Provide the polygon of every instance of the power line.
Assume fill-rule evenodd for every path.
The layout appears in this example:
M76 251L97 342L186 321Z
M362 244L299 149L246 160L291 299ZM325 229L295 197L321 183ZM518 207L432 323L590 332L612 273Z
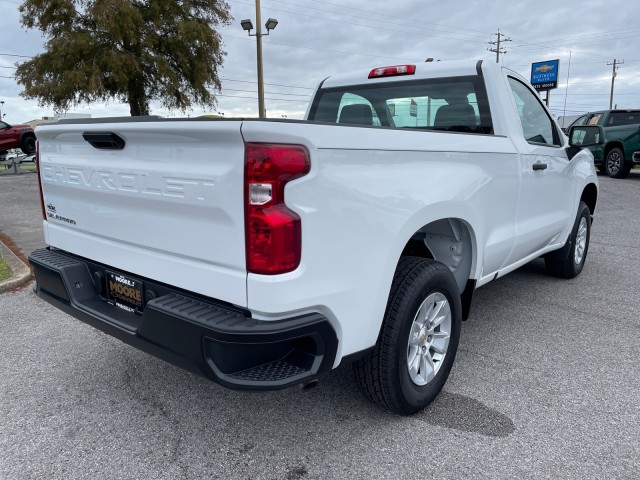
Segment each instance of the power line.
M14 57L29 58L33 58L32 56L20 55L16 54L4 53L0 53L0 56L10 56Z
M558 37L551 39L546 40L553 43L564 42L568 42L578 40L614 35L618 35L624 32L637 31L638 27L629 28L620 30L604 31L589 34L573 35L575 36ZM547 48L552 48L548 45L535 42L528 42L518 46L522 47L525 46L534 45L541 46ZM515 41L521 41L516 38Z
M327 2L323 0L310 0L315 3L326 4L339 7L344 9L345 8L381 16L383 16L386 18L395 18L404 20L416 23L416 18L411 18L388 15L385 13L379 13L371 11L353 7L349 7L343 4L339 4L335 3ZM456 27L450 27L445 25L422 21L420 21L417 23L433 26L455 30L463 30L471 32L475 32L480 34L484 37L486 34L486 32L466 28Z
M637 38L637 34L632 35L628 35L617 37L613 37L603 38L599 40L595 40L583 42L580 42L580 46L585 45L604 42L614 40L619 40L627 38ZM570 47L576 44L572 42L570 43L562 43L554 44L553 46L538 44L536 44L545 48L554 49L560 47ZM522 52L529 51L538 50L538 48L514 48L513 51L516 52ZM605 58L604 56L599 58Z
M396 60L407 61L407 58L403 57L393 57L389 56L368 54L345 51L341 51L329 49L325 49L316 47L311 47L280 42L278 42L271 40L267 40L264 42L271 45L275 45L291 47L333 53L347 54L352 55L379 58L393 59ZM246 37L241 37L230 35L225 35L225 38L231 38L243 40L251 40Z
M269 83L265 83L265 85L276 86L284 87L289 88L306 89L311 90L315 90L315 87L310 87L296 86L281 84ZM255 81L239 80L234 79L222 78L221 80L225 81L229 81L245 83L257 84L257 82Z
M340 11L329 10L311 7L294 3L286 2L282 0L272 0L270 1L296 7L301 7L308 10L309 9L323 12L336 14L345 17L349 17L377 22L405 27L416 28L421 28L419 27L415 27L411 24L420 24L433 26L449 30L441 33L450 33L472 37L483 38L486 36L486 32L477 32L483 35L464 33L460 33L459 30L468 30L457 28L444 26L442 25L428 22L418 21L411 19L378 13L367 10L350 7L345 7L350 9L374 15L385 16L385 20L380 20L369 18L364 18L360 15L351 14ZM345 6L326 2L322 2L323 5L330 5L337 6L344 10ZM403 20L405 23L389 22L388 18L393 18ZM408 26L407 21L412 22Z
M356 26L375 29L379 31L382 27L374 25L368 25L360 23L355 23L351 21L334 19L331 18L321 17L314 15L307 15L286 10L274 8L270 8L271 11L276 11L307 18L312 18L316 20L322 20L347 24L351 26ZM424 38L427 37L435 37L461 41L476 41L473 39L447 36L434 34L416 33L407 32L406 30L401 30L386 28L384 28L385 31L397 33L414 37ZM249 6L253 6L252 4L244 3L237 0L228 0L234 3ZM366 19L368 20L380 22L372 19ZM406 24L402 26L406 28ZM387 24L389 22L383 22Z
M289 99L273 98L265 98L265 100L276 101L283 101L288 102L303 103L307 104L309 102L306 100ZM257 99L257 96L250 96L230 95L218 94L213 96L218 97L233 98L252 99Z
M288 96L300 96L308 98L312 96L309 94L297 94L278 92L265 92L265 94L285 95ZM244 92L251 93L257 93L251 90L232 89L228 88L224 88L221 90L226 91Z

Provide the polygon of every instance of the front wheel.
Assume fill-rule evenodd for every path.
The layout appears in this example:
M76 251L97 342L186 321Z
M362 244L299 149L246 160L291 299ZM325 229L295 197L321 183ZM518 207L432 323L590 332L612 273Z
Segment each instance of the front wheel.
M448 267L436 261L417 257L402 257L396 270L379 338L372 352L366 357L354 364L354 373L360 388L367 397L396 413L406 415L418 412L435 399L445 383L453 364L459 342L461 326L461 308L460 295L456 281Z
M25 136L22 140L20 147L23 153L27 155L31 155L35 153L36 147L36 138L30 135L29 136Z
M585 202L580 201L575 222L572 230L565 246L561 249L550 253L545 256L545 265L547 269L552 275L564 278L573 278L580 274L584 266L587 255L589 245L591 224L591 214L589 209Z
M632 164L625 161L623 151L619 148L616 147L611 149L606 156L604 165L606 174L612 178L625 178L629 174Z

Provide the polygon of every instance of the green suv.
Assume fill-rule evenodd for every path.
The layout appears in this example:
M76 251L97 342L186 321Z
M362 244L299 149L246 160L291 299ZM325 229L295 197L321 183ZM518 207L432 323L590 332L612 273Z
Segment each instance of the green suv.
M640 164L640 110L605 110L585 114L574 121L570 126L599 125L604 128L605 136L605 141L604 145L588 147L594 155L594 162L601 172L605 173L613 178L623 178L627 176L634 164Z

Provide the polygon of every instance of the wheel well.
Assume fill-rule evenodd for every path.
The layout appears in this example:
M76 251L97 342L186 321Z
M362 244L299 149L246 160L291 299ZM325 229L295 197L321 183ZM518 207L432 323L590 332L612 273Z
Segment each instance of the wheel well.
M588 184L583 191L580 200L585 202L589 208L591 215L593 215L595 210L597 199L597 187L593 184Z
M20 144L26 138L31 137L35 139L35 133L32 131L25 131L27 132L23 132L20 137Z
M605 161L609 152L614 148L618 148L622 151L623 157L624 159L624 149L622 144L618 142L611 142L605 145L603 156Z
M402 252L401 257L410 256L414 256L432 259L435 259L432 253L429 249L424 241L424 237L420 235L415 235L407 242Z
M471 274L473 259L473 244L470 229L464 221L454 218L448 218L435 221L424 226L414 233L403 249L402 256L417 256L436 260L446 265L452 272L457 282L460 292L464 291Z

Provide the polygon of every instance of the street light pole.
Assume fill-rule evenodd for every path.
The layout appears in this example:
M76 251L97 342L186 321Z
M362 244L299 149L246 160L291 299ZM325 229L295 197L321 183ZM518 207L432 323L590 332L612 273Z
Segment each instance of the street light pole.
M261 17L260 0L256 0L256 22L257 24L256 29L257 51L257 64L258 88L259 118L265 118L266 116L264 98L264 85L263 72L262 49Z
M264 25L268 33L262 33L261 17L260 4L260 0L256 0L256 17L257 25L255 34L250 34L253 27L251 20L247 19L241 21L241 25L244 30L248 32L249 36L255 36L257 41L257 64L258 88L259 118L266 118L266 112L264 98L263 60L262 59L262 36L267 35L277 26L278 22L275 18L269 18Z
M5 102L2 99L0 102L0 120L1 122L3 117L2 112L2 107L3 107Z

